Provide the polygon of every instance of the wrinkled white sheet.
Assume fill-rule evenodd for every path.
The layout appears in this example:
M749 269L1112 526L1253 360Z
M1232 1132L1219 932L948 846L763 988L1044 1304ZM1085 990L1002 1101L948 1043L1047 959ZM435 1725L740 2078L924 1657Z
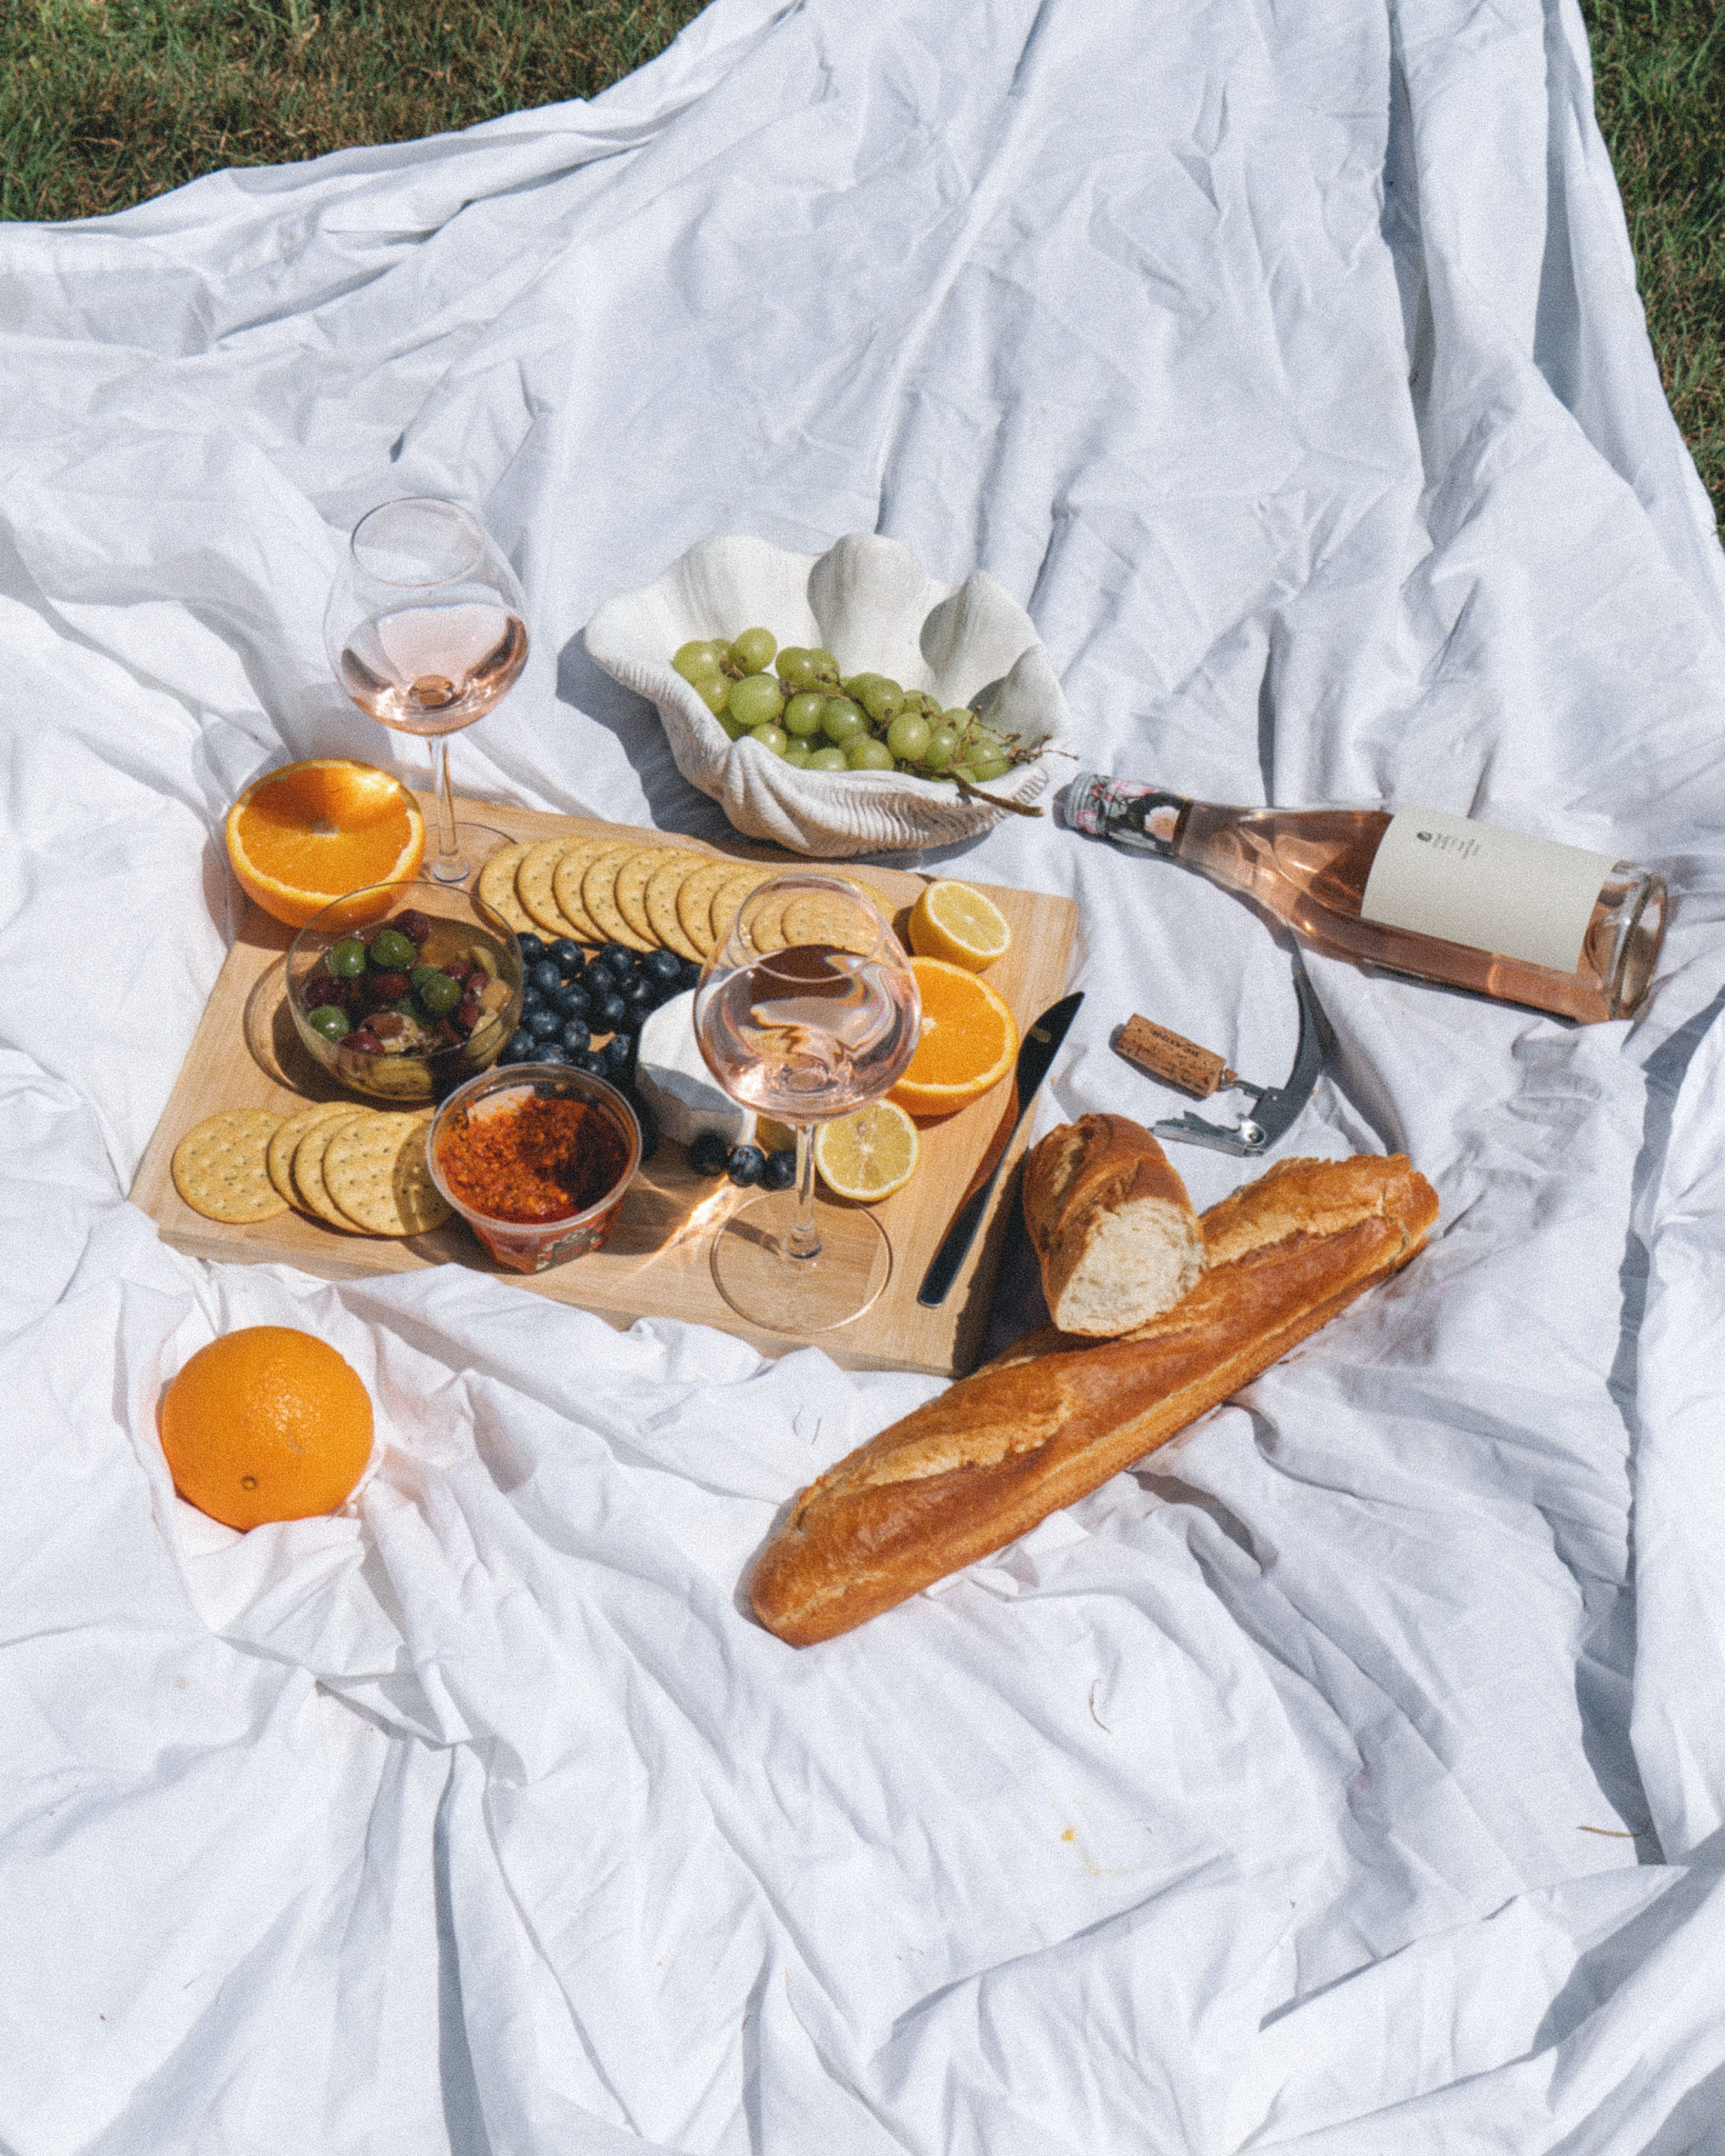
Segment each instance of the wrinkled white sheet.
M1573 1L1158 0L720 0L663 59L605 96L425 142L213 178L85 227L0 229L0 646L4 648L0 1348L0 2147L23 2156L413 2152L1142 2156L1142 2152L1725 2152L1725 1481L1721 1476L1725 573L1705 501L1659 392ZM284 753L392 752L329 681L318 624L347 526L376 498L418 489L476 497L525 578L536 650L510 703L454 747L469 791L707 831L651 716L586 659L582 624L704 534L737 529L811 551L850 528L902 537L945 579L983 565L1034 610L1092 762L1224 800L1417 799L1663 863L1684 891L1645 1019L1589 1030L1313 962L1338 1046L1291 1150L1405 1147L1442 1194L1442 1233L1418 1264L1194 1431L988 1564L834 1644L797 1655L746 1620L737 1583L788 1494L932 1388L662 1324L626 1335L469 1271L349 1286L180 1259L123 1200L231 932L218 818L242 781ZM1086 1007L1044 1113L1173 1106L1109 1054L1109 1026L1137 1007L1274 1078L1292 1049L1286 957L1244 906L1194 879L1018 822L962 857L963 871L1076 894ZM269 1320L323 1332L372 1386L388 1447L354 1516L230 1536L174 1499L152 1433L160 1381L219 1329ZM1178 1162L1206 1204L1240 1171L1191 1152Z

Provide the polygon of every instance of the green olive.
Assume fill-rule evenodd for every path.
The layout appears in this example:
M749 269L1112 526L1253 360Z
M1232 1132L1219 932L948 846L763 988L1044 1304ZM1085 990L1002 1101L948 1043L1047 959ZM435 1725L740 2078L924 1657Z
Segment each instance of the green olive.
M444 1016L454 1011L461 1002L464 992L461 985L440 969L429 968L427 978L414 983L419 1002L428 1014L434 1017Z
M384 928L373 937L367 949L367 957L372 967L377 972L406 972L417 963L417 950L410 938L397 928Z
M341 1041L352 1029L349 1019L345 1012L336 1006L324 1004L309 1014L306 1022L312 1029L332 1043Z
M326 956L325 963L329 973L337 979L355 979L362 976L366 970L367 953L363 942L357 937L347 937L331 946Z

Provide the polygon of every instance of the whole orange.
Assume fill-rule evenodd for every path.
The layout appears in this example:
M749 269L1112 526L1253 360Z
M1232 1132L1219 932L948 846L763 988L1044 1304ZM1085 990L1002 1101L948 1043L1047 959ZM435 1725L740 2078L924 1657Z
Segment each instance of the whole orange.
M316 757L268 772L246 788L230 808L224 825L227 850L235 875L249 896L275 919L298 928L331 902L367 886L413 879L420 865L426 837L423 816L411 793L393 775L353 759ZM354 926L388 908L388 901L355 912Z
M365 1386L347 1361L325 1342L297 1328L266 1326L245 1328L219 1337L196 1353L163 1390L157 1411L162 1444L178 1493L205 1514L237 1529L331 1512L348 1498L368 1464L374 1431L372 1404Z

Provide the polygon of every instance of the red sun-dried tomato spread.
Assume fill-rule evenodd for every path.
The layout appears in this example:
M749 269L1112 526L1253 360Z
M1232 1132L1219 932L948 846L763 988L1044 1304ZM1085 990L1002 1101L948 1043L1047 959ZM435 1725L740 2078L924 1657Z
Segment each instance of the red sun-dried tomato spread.
M524 1095L487 1099L477 1116L464 1108L439 1135L436 1163L450 1191L461 1203L494 1219L534 1224L563 1219L598 1204L621 1178L629 1158L628 1148L616 1123L603 1109L573 1099Z

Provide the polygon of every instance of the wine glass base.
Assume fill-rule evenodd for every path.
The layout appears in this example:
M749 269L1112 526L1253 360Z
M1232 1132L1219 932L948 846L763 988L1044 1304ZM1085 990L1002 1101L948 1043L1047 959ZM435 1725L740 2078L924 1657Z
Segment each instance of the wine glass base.
M449 858L439 852L439 836L434 819L428 815L426 846L419 872L427 880L452 887L470 886L491 856L511 842L506 834L494 828L462 821L455 825L456 853Z
M891 1246L885 1232L867 1210L816 1201L814 1215L822 1248L814 1259L793 1259L783 1248L795 1215L794 1192L762 1194L732 1214L715 1237L710 1257L713 1282L730 1307L751 1324L771 1332L803 1336L829 1331L857 1317L876 1301L891 1272Z

